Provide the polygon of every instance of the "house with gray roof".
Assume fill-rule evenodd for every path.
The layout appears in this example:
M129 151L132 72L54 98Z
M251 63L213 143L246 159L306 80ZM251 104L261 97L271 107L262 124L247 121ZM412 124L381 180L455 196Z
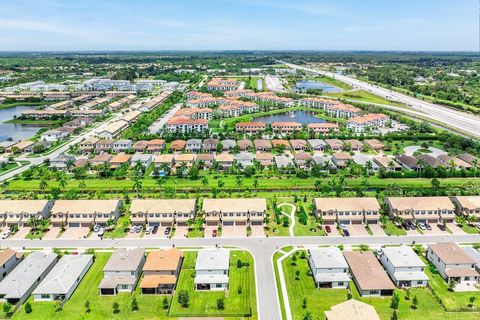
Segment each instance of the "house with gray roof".
M133 148L133 144L131 140L127 139L120 139L122 140L118 140L112 143L112 150L115 152L124 152Z
M115 251L107 262L103 269L104 277L99 286L100 295L115 295L119 292L133 292L141 274L141 271L145 262L145 251L143 248L127 249L122 248Z
M311 145L312 150L317 151L324 151L327 145L327 144L324 140L318 139L310 139L306 141Z
M185 149L188 153L189 152L199 153L202 147L202 140L200 139L189 139L190 140L187 140Z
M140 162L144 168L147 168L152 164L153 160L153 155L151 154L149 154L135 153L132 157L130 161L130 166L134 166L138 163L136 162Z
M253 165L254 157L252 153L246 152L241 152L237 154L234 157L238 164L243 168L245 168Z
M278 155L274 157L275 163L278 169L285 168L291 166L291 167L295 167L293 160L289 157L284 155Z
M209 290L211 291L228 290L229 278L229 257L230 253L227 249L216 249L200 250L197 256L195 268L195 277L194 281L196 290Z
M72 156L63 154L50 160L50 162L49 167L52 168L60 169L64 169L66 168L68 163L70 162L73 164L75 160L76 159Z
M338 247L330 246L332 247L326 247L311 249L309 251L309 265L317 287L320 288L348 288L350 279L348 273L348 265L341 251Z
M221 143L223 147L223 151L229 151L233 149L233 148L237 146L237 144L235 140L229 139L224 139L226 140L222 140Z
M33 292L34 301L65 301L69 299L93 263L93 255L64 255L52 269L39 285Z
M418 256L411 247L403 245L402 246L386 247L379 249L379 255L380 261L386 270L391 279L398 288L411 287L423 287L427 285L429 280L428 276L424 272L426 265Z
M0 284L0 301L12 304L23 304L41 281L43 280L58 261L58 255L54 253L46 253L39 251L34 251L27 256Z
M372 158L362 154L354 154L352 157L352 161L357 164L362 166L366 166L366 165L369 161L371 165L371 170L375 172L379 170L379 165L375 162L374 162Z

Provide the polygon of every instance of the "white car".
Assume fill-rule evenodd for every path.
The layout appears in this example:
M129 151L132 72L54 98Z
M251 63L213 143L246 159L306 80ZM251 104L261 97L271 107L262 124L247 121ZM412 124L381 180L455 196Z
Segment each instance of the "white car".
M426 227L424 223L423 222L419 222L418 224L417 222L417 226L422 230L426 230Z
M2 239L6 239L11 235L11 231L9 230L5 230L7 231L2 232L1 237Z
M93 229L93 230L95 233L99 232L99 231L101 227L100 225L96 224Z
M480 229L480 223L475 223L475 227L479 229Z
M342 224L339 225L342 230L346 230L347 229L346 225Z
M103 227L101 227L98 232L98 236L101 237L103 236L105 232L105 228Z
M152 226L148 226L145 231L145 234L149 234L153 231L153 227Z
M130 229L130 233L135 233L136 231L136 226L131 226Z

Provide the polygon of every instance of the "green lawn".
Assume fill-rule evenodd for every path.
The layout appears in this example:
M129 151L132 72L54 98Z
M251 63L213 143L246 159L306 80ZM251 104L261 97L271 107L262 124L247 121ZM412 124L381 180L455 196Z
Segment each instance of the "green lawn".
M302 320L306 312L310 311L314 319L324 319L324 312L332 307L332 306L347 300L347 295L348 291L345 289L316 289L312 276L308 274L309 270L308 259L301 259L299 253L295 261L296 265L292 265L293 260L291 256L285 259L282 264L286 278L287 288L292 314L294 320ZM411 301L405 300L405 290L396 290L400 296L400 300L398 314L398 319L402 320L433 319L437 320L442 319L460 320L467 319L477 319L480 315L478 312L450 313L444 311L427 288L410 289L411 300L416 295L419 302L417 310L411 309ZM371 298L361 298L352 281L351 284L353 298L369 304L373 305L382 320L389 320L393 311L390 307L390 298L373 297ZM303 299L307 298L307 308L303 308ZM295 275L297 270L300 272L298 281ZM278 254L273 258L279 258Z
M263 77L251 77L250 81L248 85L249 88L255 89L262 90L262 91L266 89L266 85L264 80ZM262 81L263 87L261 88L262 89L258 88L257 80L261 80Z
M105 233L104 237L107 238L121 238L125 237L126 233L126 228L129 227L130 223L129 214L127 213L120 217L115 225L113 230Z
M252 313L252 319L257 319L256 306L256 298L255 281L253 259L249 253L244 251L231 251L230 257L229 292L217 291L219 292L197 291L194 290L194 270L197 252L184 252L184 261L178 282L177 287L170 309L169 316L178 317L216 317L241 318ZM187 290L189 293L189 307L183 308L178 302L178 294L180 290ZM225 304L225 310L219 310L216 307L216 300L223 297ZM240 269L237 268L237 258L244 262L248 262L250 266L245 266ZM241 287L241 294L237 291Z
M391 101L378 96L366 91L360 90L351 92L327 93L323 95L327 96L346 99L373 103L390 105L401 106L406 106L400 103Z
M5 121L4 122L4 123L15 124L36 125L40 125L44 126L53 125L63 124L66 120L42 120L24 119L13 119Z
M407 234L405 230L401 227L397 227L389 218L386 223L386 224L383 225L383 228L386 234L389 235L402 236Z
M353 89L350 85L343 82L330 77L324 76L318 76L320 77L315 77L314 80L328 84L329 84L344 90L351 90Z
M162 309L162 302L165 296L159 295L141 295L138 287L132 295L124 293L111 297L100 296L98 293L98 286L103 277L102 269L110 256L110 253L97 253L95 262L71 298L65 305L62 311L56 312L54 303L44 302L35 302L31 301L33 312L27 315L22 307L14 315L12 319L38 320L53 319L67 319L69 320L84 319L169 319L166 315L166 311ZM131 302L135 297L137 299L139 310L135 312L131 311ZM112 305L116 301L120 307L120 312L117 314L113 314ZM87 314L84 306L87 299L90 303L91 312Z
M307 224L305 225L299 221L300 215L297 210L296 217L296 223L294 227L294 236L324 236L327 234L317 221L310 207L311 203L312 203L312 199L308 198L306 202L297 202L297 205L303 206L305 211L307 215Z
M466 233L473 234L478 234L480 233L480 229L479 229L474 226L467 224L469 223L464 223L462 226L462 230L466 232Z
M0 168L0 175L5 173L18 167L20 166L15 162L12 163L8 163Z
M276 218L275 214L273 210L273 205L271 199L268 199L267 208L267 221L266 225L265 234L268 236L289 236L289 228L283 226L283 216L282 214L280 215L281 219L280 224L277 224ZM279 204L283 201L278 201ZM291 223L290 219L289 220Z

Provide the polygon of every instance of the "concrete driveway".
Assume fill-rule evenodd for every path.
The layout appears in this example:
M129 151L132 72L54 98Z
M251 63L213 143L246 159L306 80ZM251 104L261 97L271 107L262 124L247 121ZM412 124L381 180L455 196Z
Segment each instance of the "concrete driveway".
M262 226L258 226L254 225L256 226L251 226L251 236L254 237L265 237L264 227Z
M125 236L125 238L134 239L139 239L141 237L141 233L140 232L136 233L138 232L127 232Z
M212 231L214 230L218 230L218 226L209 226L205 225L204 233L204 237L207 238L212 238ZM223 234L223 231L222 232Z
M31 229L30 227L20 227L20 228L15 234L10 237L10 239L25 239L26 235L27 236Z
M351 225L346 225L346 227L350 234L350 236L369 236L369 234L363 224L358 225L350 224Z
M46 232L43 238L46 239L53 239L57 238L61 230L61 228L59 227L52 227L52 226L48 229L50 230Z
M60 238L65 239L82 239L88 235L90 229L87 227L68 227L70 228L66 228L65 232L60 236Z
M379 235L383 236L387 234L385 233L384 229L381 226L381 224L370 224L369 226L371 230L373 235Z
M423 230L423 233L426 234L432 235L445 234L448 232L440 230L436 224L430 224L432 230Z
M247 235L247 231L246 226L224 226L222 229L222 237L246 237Z
M451 230L452 234L460 235L465 234L467 233L461 229L462 228L453 223L449 223L445 225L447 226L447 228Z
M179 238L186 238L188 234L188 226L176 226L175 229L175 233L173 237L174 239Z
M153 233L147 234L145 232L144 237L144 238L149 239L158 239L160 238L165 239L170 237L166 235L165 236L165 231L166 227L158 227L158 229L156 233L154 235Z

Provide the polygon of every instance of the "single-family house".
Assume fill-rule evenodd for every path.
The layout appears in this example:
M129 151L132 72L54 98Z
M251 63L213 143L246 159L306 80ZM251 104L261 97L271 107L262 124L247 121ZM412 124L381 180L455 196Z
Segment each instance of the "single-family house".
M140 284L142 294L171 294L174 292L183 259L183 255L181 251L173 247L172 249L151 251L147 257L143 269L143 278Z
M348 272L348 265L341 251L338 247L330 246L331 247L326 247L311 249L308 250L309 254L309 265L317 288L348 288L350 279Z
M195 277L194 282L196 290L208 290L212 291L227 290L229 289L229 258L230 252L226 249L220 248L222 249L206 249L198 251L195 268Z

